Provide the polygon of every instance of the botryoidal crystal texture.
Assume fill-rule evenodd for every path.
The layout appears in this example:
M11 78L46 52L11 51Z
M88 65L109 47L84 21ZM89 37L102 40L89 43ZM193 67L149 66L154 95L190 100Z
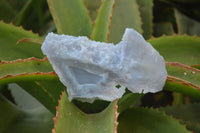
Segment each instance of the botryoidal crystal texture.
M67 87L68 96L70 101L73 99L78 99L83 101L92 102L96 99L100 99L110 101L120 98L124 94L126 86L130 91L137 93L157 92L162 90L166 80L167 74L165 66L165 62L162 56L152 47L150 43L146 42L142 36L134 30L127 28L123 36L122 41L115 45L111 43L106 43L93 41L83 36L76 37L67 35L58 35L53 33L49 33L46 38L42 46L42 50L49 60L59 77L61 82ZM117 89L116 85L120 85L121 87Z

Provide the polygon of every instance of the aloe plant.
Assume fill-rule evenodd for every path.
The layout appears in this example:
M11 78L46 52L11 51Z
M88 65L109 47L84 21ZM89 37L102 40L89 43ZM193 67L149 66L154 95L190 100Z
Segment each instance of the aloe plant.
M200 94L200 62L199 58L200 54L200 20L199 16L200 12L196 6L200 4L198 0L125 0L37 0L24 0L18 3L13 0L1 0L0 5L1 9L0 14L0 117L0 132L5 133L30 133L34 132L43 133L51 132L56 133L64 133L68 132L73 133L130 133L134 132L139 133L175 132L179 133L200 132L200 122L198 117ZM41 46L48 32L77 36L86 36L91 39L97 41L118 43L122 37L124 31L127 27L136 29L165 59L168 76L163 91L153 94L134 93L127 91L120 99L110 102L97 100L92 103L82 102L77 100L69 101L65 86L60 82L59 78L53 69L49 61L41 51ZM9 16L5 15L5 12L9 12ZM32 33L31 29L39 34ZM187 8L188 5L194 8Z

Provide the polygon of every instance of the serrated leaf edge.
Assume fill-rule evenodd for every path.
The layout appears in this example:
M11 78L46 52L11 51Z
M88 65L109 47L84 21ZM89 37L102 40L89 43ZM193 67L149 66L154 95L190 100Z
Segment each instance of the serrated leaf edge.
M6 61L2 60L0 63L0 66L4 64L10 64L18 62L21 62L34 61L32 60L42 62L48 61L48 58L46 57L42 58L44 59L40 59L33 57L29 57L31 58L23 59L19 59L11 61Z
M61 105L61 101L62 97L65 92L63 90L60 96L60 99L58 101L58 106L56 106L56 115L53 119L54 123L54 128L52 129L52 133L56 133L56 129L55 131L56 127L56 125L59 114L59 110L57 109L59 109Z
M65 92L64 90L60 96L60 99L58 101L58 106L56 106L56 115L53 119L54 123L54 128L52 129L52 133L56 133L56 129L55 131L56 127L56 125L59 114L59 109L61 105L61 100L63 96L63 95ZM117 133L117 129L118 125L119 124L117 120L118 120L118 118L119 114L117 110L118 110L118 106L117 102L118 104L118 100L119 99L115 100L115 102L114 109L115 107L114 112L115 115L114 120L114 133Z
M25 81L40 81L47 80L58 79L58 77L56 73L54 72L49 72L45 73L39 72L35 72L33 73L24 73L16 75L6 75L0 78L0 85L5 85L5 84L18 82ZM21 78L26 78L22 80L21 81ZM11 79L16 79L14 80ZM19 77L20 79L18 79ZM47 78L49 79L46 79ZM6 80L8 81L5 81Z
M168 105L164 107L161 107L161 109L165 109L164 108L166 109L175 107L184 106L189 106L187 107L194 105L194 106L199 105L200 105L200 103L196 102L197 103L189 103L180 105L172 106ZM191 121L184 120L180 118L177 118L172 115L169 115L171 116L175 119L179 121L180 123L181 121L185 123L184 125L187 127L187 123L196 124L200 126L200 123L191 122ZM156 108L161 112L165 112L164 113L169 116L168 114L167 114L165 110L160 110L160 108ZM195 131L191 131L192 133Z
M46 73L42 72L27 73L23 73L15 75L7 75L0 77L0 82L1 80L0 84L2 84L2 81L3 80L15 78L21 77L25 77L29 76L27 77L36 76L32 79L28 79L28 78L25 80L30 81L35 80L39 81L40 80L44 80L43 77L50 76L47 78L54 79L58 79L58 78L57 74L53 71L49 71L51 72L44 72ZM12 64L18 62L24 62L33 61L46 62L48 61L47 57L45 57L42 59L38 59L34 57L30 57L32 58L23 59L25 60L20 59L11 61L2 61L0 62L0 66L6 64ZM11 83L13 82L7 82L3 83L4 84Z
M159 108L155 108L151 107L150 108L148 107L144 107L145 109L149 109L154 111L162 113L163 116L165 116L169 117L169 119L173 120L178 122L179 124L184 126L186 130L192 133L194 132L192 131L191 131L186 128L186 124L181 124L180 121L182 119L177 119L172 116L174 115L170 115L166 114L166 112L164 110L162 111L159 110Z
M27 30L22 27L24 26L16 26L12 23L14 22L6 23L2 20L0 20L0 24L1 23L12 26L16 28L19 28L24 30L24 31L32 33L37 36L40 37L39 34L40 33L35 33L31 30Z
M51 72L44 72L46 73L42 72L26 73L27 72L15 75L5 75L1 77L0 78L0 85L6 84L9 83L13 83L13 81L11 82L12 81L8 82L3 81L5 80L8 80L14 78L23 77L21 78L26 77L26 79L23 80L27 81L38 80L36 81L44 80L43 78L47 76L48 76L49 79L58 79L58 78L57 74L53 71L49 71ZM0 66L6 64L12 64L18 62L22 62L35 61L44 62L48 62L48 61L47 57L45 57L42 59L38 59L34 57L30 57L32 58L23 59L25 60L20 59L11 61L2 61L0 62ZM27 78L27 75L28 77L35 76L34 78Z
M195 35L181 34L174 33L173 35L169 35L163 34L164 35L157 37L153 36L150 38L146 40L149 41L152 39L157 39L165 37L193 37L197 38L195 37L200 38L199 36L195 34Z

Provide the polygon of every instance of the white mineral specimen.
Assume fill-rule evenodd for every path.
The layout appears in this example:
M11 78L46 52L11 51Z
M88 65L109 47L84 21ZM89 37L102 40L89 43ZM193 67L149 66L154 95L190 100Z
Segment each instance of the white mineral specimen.
M121 97L124 94L126 86L131 92L143 92L143 93L160 91L163 87L166 80L167 74L165 66L165 62L162 56L152 47L150 43L146 42L141 35L134 30L127 28L124 34L121 42L116 45L109 43L98 42L90 40L86 37L81 36L77 37L66 35L59 35L51 33L48 34L42 46L43 53L47 56L55 71L58 75L61 81L67 88L68 95L70 100L75 98L83 101L92 102L96 99L101 99L109 101L112 101ZM118 90L115 85L122 85Z

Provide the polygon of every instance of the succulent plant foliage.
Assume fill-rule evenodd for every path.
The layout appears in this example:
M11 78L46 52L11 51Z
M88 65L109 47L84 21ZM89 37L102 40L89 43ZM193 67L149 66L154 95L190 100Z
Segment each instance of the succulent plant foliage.
M174 132L181 133L200 132L199 110L200 94L200 35L199 0L58 0L22 0L18 1L12 0L0 0L0 67L0 132L5 133L30 133L34 132L41 133L63 133L67 132L74 133L80 132L97 133L127 133L132 132L141 133ZM41 50L41 46L47 33L51 32L76 36L85 36L95 41L108 42L117 44L122 37L125 28L133 28L143 36L165 59L168 76L163 91L154 94L132 93L128 89L120 99L110 102L96 100L94 103L86 103L75 100L69 102L65 86L61 83L48 60L43 54Z

